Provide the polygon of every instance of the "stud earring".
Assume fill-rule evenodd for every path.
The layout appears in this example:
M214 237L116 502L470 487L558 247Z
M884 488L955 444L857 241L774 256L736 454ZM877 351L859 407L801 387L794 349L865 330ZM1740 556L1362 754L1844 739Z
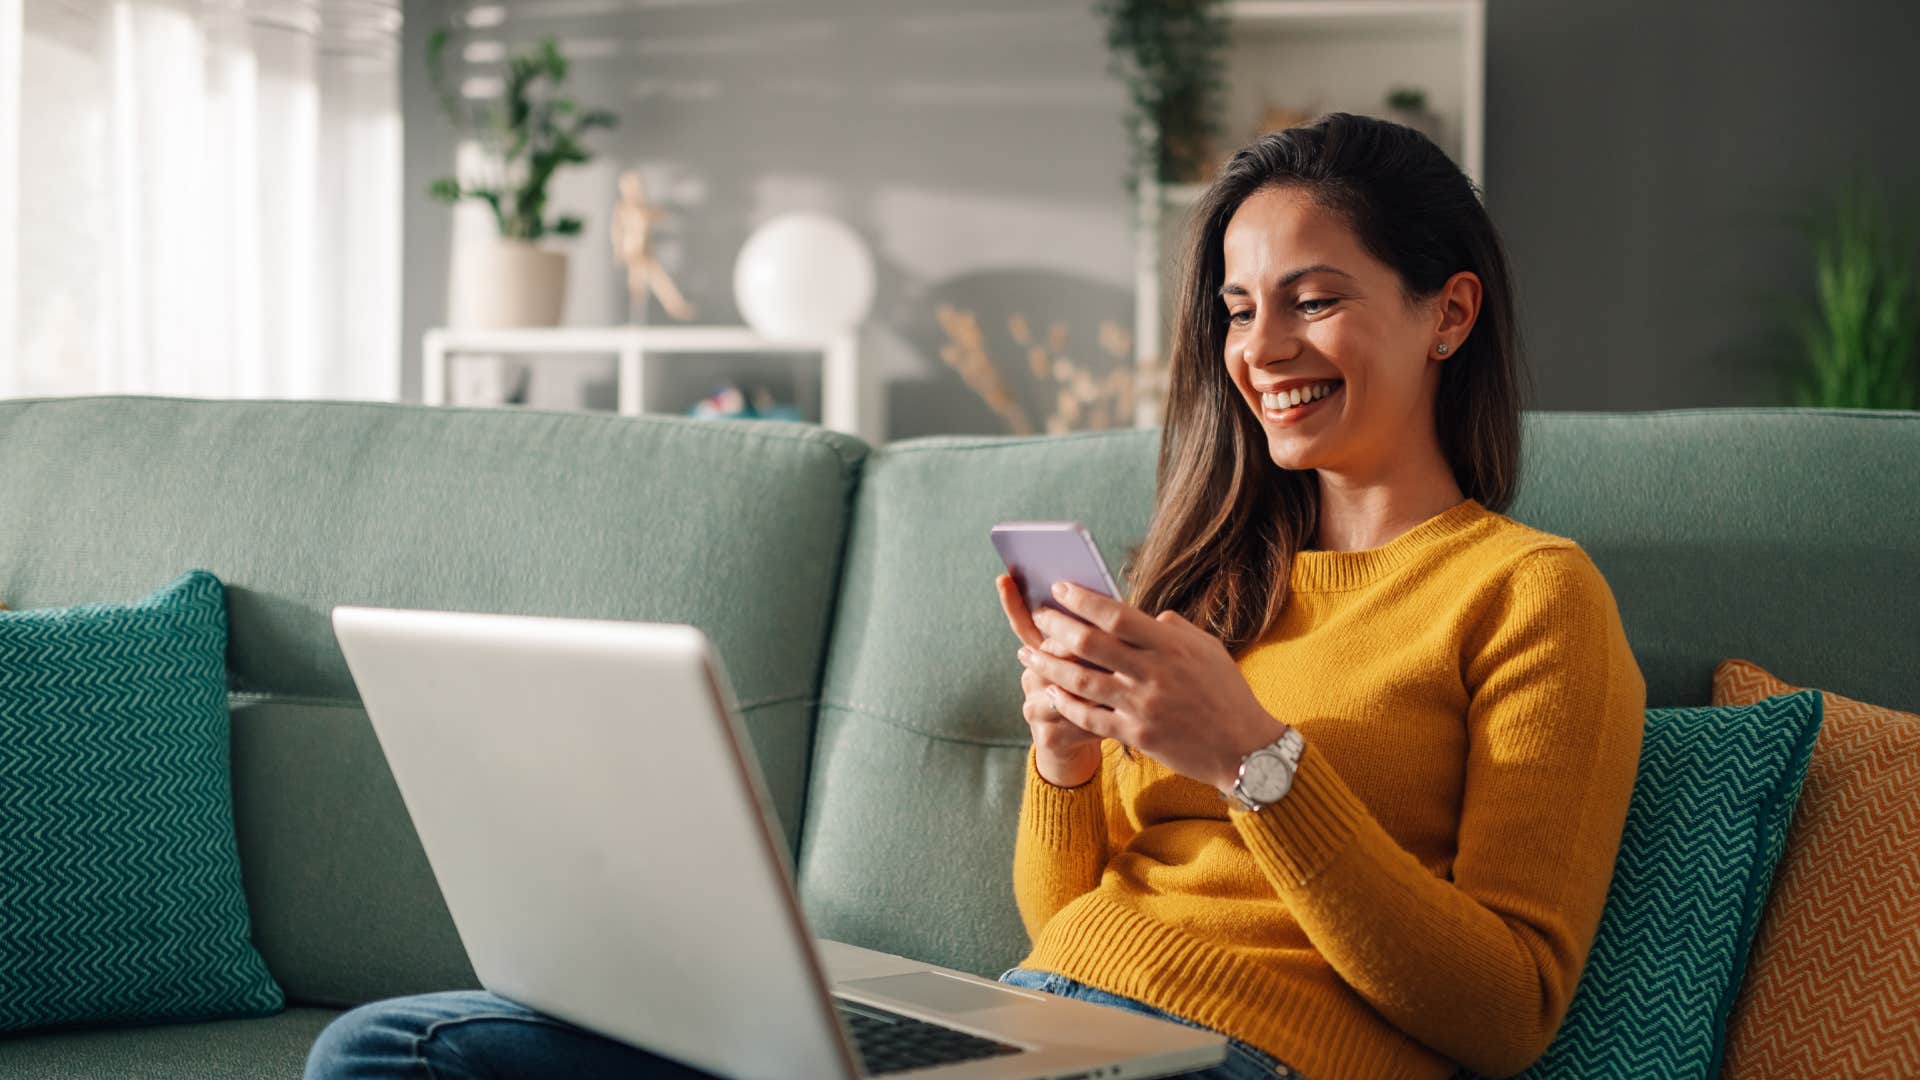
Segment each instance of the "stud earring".
M1444 355L1449 351L1450 347L1449 343L1442 342L1437 345L1436 351L1441 355Z

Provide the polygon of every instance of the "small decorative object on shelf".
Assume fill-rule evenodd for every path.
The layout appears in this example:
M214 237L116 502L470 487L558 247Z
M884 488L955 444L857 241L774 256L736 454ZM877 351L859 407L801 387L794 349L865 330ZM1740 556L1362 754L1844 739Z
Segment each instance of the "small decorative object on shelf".
M547 186L557 169L592 159L581 139L592 129L614 127L616 115L604 109L586 109L557 93L569 66L551 37L536 48L510 57L500 96L471 102L450 83L443 62L451 32L441 28L430 36L427 48L427 74L447 116L464 137L478 142L479 161L462 176L434 180L429 193L450 206L471 198L489 205L497 231L457 233L450 277L449 321L452 326L475 329L558 325L565 302L566 253L541 249L538 242L546 236L575 236L582 231L582 219L568 215L547 219Z
M1442 138L1440 117L1428 107L1428 96L1425 90L1416 87L1396 86L1389 91L1385 99L1386 110L1383 117L1419 131L1435 142L1440 143Z
M727 384L717 387L714 393L702 399L688 410L688 415L698 418L774 419L802 421L803 417L796 405L777 402L765 387L759 386L744 391L738 384Z
M866 318L875 294L875 273L872 259L863 241L850 226L826 214L794 211L777 216L757 228L743 246L736 261L734 276L735 300L746 323L758 332L772 338L830 338L857 328Z
M651 236L653 226L665 218L667 212L646 200L641 174L630 169L619 177L620 197L613 210L610 228L611 240L616 256L626 269L632 307L629 318L637 314L643 322L650 287L659 293L662 306L671 317L684 322L695 317L696 309L683 296L664 267L652 253Z

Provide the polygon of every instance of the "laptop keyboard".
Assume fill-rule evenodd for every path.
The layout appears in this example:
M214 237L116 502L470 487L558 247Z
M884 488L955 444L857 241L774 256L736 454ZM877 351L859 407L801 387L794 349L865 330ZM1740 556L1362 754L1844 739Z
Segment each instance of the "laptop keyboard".
M868 1077L1022 1052L1022 1048L915 1019L870 1005L835 998L836 1006L852 1035Z

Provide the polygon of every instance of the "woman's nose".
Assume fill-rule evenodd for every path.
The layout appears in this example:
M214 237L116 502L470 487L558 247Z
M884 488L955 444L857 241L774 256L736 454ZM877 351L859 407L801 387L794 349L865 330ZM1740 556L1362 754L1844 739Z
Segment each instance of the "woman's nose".
M1245 362L1251 366L1284 361L1297 355L1300 347L1298 336L1280 321L1255 316L1237 345Z

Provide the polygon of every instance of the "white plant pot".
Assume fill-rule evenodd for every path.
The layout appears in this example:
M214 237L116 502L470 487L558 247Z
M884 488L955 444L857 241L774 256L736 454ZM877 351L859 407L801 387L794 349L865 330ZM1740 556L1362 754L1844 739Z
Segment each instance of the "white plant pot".
M531 241L502 238L495 232L464 236L456 247L449 282L449 326L462 329L483 329L554 326L559 325L564 307L568 256L563 252L544 250Z

